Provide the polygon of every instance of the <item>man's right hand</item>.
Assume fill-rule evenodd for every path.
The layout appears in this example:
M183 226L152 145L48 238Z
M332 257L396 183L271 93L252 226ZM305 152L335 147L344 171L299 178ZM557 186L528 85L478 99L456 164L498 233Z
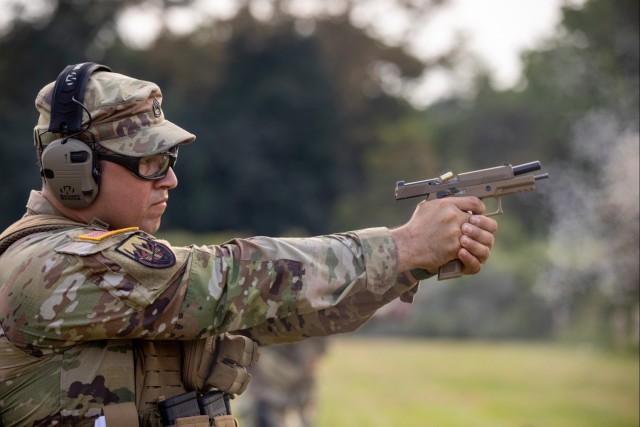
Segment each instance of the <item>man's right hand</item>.
M476 197L449 197L428 202L423 201L418 204L411 218L406 224L390 231L398 249L398 271L407 271L418 268L436 273L441 266L457 257L463 264L462 274L477 274L489 257L494 241L494 234L497 230L497 222L491 218L482 215L485 211L485 205Z

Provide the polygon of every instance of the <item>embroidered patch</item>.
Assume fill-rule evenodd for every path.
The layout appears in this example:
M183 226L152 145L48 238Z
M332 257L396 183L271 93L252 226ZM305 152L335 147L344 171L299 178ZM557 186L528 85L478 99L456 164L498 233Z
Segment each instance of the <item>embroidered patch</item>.
M128 257L145 266L153 268L167 268L175 265L176 259L174 254L169 247L161 243L151 239L143 235L135 234L130 237L116 247L116 251Z
M110 231L96 231L85 234L78 236L78 240L91 241L100 241L112 236L126 232L132 231L136 231L140 228L136 227L127 227L129 228L124 228L116 230Z

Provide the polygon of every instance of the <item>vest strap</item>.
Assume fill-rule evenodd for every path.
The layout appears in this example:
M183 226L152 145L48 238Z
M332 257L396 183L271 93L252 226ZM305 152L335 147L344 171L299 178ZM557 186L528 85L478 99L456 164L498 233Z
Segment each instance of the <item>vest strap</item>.
M213 419L215 427L238 427L238 423L236 418L230 415L226 415L228 416L220 416L216 417Z
M106 425L109 426L127 426L138 427L138 415L134 402L128 402L120 404L111 404L104 406L102 410L105 417Z
M39 214L26 216L12 224L0 234L0 256L15 242L31 234L35 233L55 230L65 228L78 227L76 226L86 227L88 224L79 223L58 215L51 215Z
M177 419L175 426L178 427L210 427L209 417L205 415L197 415L199 416L194 416L182 418Z

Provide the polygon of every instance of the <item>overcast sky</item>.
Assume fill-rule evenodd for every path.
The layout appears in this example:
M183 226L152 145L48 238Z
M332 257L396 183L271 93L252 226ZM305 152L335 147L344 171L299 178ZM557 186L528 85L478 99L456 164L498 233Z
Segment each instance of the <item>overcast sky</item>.
M479 57L491 72L499 89L516 86L521 74L520 52L537 46L554 32L561 18L560 9L563 4L581 4L583 0L450 0L450 4L432 15L422 31L415 32L412 42L414 52L418 57L427 58L443 51L454 42L456 34L465 34L469 50ZM393 0L371 0L366 2L366 6L356 10L353 17L355 23L373 23L390 41L400 36L406 17L392 10ZM462 69L456 74L433 71L416 87L411 89L411 95L416 105L425 105L456 89L464 88L465 77L469 77L469 70ZM233 0L219 0L213 1L197 0L195 6L198 10L197 15L175 8L169 21L174 31L189 31L193 24L207 16L229 17L238 9L238 2ZM156 15L152 9L133 11L122 19L120 30L134 38L141 47L152 40L154 31L160 31L160 26L152 21ZM310 13L317 7L327 8L340 4L340 0L298 0L293 2L299 14ZM256 0L252 2L254 15L268 18L271 12L269 0Z
M521 73L520 52L537 46L554 32L560 20L560 9L563 4L581 4L585 0L450 0L450 4L431 15L423 30L413 33L412 50L418 57L427 58L443 51L454 42L456 34L465 34L468 49L480 58L491 72L499 88L508 88L517 85ZM160 9L150 1L143 9L132 9L122 16L118 28L119 32L134 46L142 48L151 43L162 27L159 22ZM242 2L234 0L195 0L196 12L174 7L171 11L167 21L173 31L187 31L210 16L225 17L233 16ZM354 13L353 22L373 24L389 40L399 37L407 18L393 9L393 0L368 0ZM469 77L468 70L460 69L457 74L438 72L430 72L421 84L410 91L416 105L425 105L448 93L454 88L464 88L465 77ZM45 0L0 0L0 34L10 18L3 10L13 3L23 3L32 15L37 15L50 8L53 2ZM291 0L291 7L299 14L311 13L319 7L324 9L339 8L342 0ZM254 15L269 18L271 0L253 0L251 4Z
M564 0L451 0L451 5L437 13L430 25L416 40L417 49L426 56L451 43L456 32L464 33L467 37L468 48L482 59L491 72L498 87L502 89L517 86L521 73L520 53L524 50L535 48L545 39L552 35L560 22L561 16L561 7L565 4L578 5L584 3L579 0L572 1ZM424 84L417 95L427 102L438 96L440 91L447 91L451 84L446 75L440 75L436 73Z

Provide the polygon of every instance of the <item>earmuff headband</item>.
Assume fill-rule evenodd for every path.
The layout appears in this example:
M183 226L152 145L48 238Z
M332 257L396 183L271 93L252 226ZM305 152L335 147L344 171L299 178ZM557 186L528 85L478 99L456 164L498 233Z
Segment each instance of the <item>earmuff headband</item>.
M96 71L112 71L109 67L91 62L67 66L59 75L56 81L53 92L51 108L51 118L48 131L55 133L76 133L82 131L83 101L85 88L91 74Z

